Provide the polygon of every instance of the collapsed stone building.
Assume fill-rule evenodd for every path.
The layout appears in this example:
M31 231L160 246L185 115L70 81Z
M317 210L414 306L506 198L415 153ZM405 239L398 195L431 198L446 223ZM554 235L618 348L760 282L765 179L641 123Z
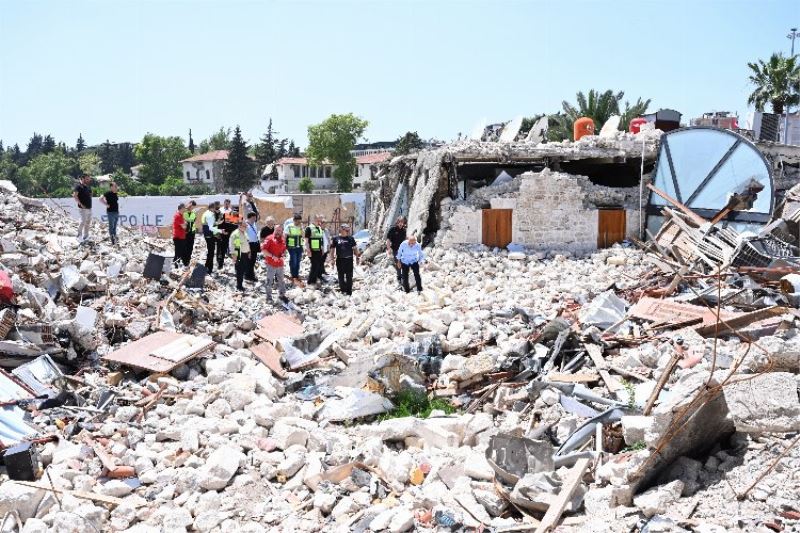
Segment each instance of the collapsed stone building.
M410 231L422 237L424 243L435 242L446 245L479 244L501 248L514 244L527 249L554 253L559 252L585 253L633 238L645 240L647 235L645 228L650 192L647 188L657 161L662 131L646 130L637 134L615 131L608 135L586 136L576 142L567 141L556 143L462 141L434 149L397 157L386 163L380 171L380 186L371 199L370 226L375 234L384 235L398 215L407 215ZM771 169L773 205L780 205L785 192L800 181L800 148L772 143L755 143ZM369 250L370 255L382 251L378 244Z

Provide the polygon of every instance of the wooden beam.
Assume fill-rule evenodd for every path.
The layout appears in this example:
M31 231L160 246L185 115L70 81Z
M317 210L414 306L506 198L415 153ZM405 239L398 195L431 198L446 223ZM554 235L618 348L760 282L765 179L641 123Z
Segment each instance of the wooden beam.
M39 483L27 481L12 480L11 482L27 487L49 491L61 494L68 494L80 499L87 499L115 506L122 504L124 500L119 498L104 495L96 493L91 493L55 488Z
M603 380L610 392L613 393L623 388L621 383L611 376L606 369L606 363L602 356L602 348L593 344L585 344L584 346Z
M647 184L647 187L653 192L685 214L694 222L699 226L709 222L698 215L687 206L672 198L665 192L651 184Z
M567 475L563 483L561 491L558 495L554 502L550 505L539 526L536 530L536 533L546 533L556 526L567 505L581 482L583 475L586 471L591 463L591 459L587 458L579 459Z

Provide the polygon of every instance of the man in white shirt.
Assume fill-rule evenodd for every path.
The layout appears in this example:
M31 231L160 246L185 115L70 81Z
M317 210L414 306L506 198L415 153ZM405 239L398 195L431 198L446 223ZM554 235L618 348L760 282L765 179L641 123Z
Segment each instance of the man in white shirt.
M424 262L424 254L421 246L417 241L416 236L412 234L409 238L400 245L396 257L397 265L401 270L402 282L403 288L406 293L410 292L409 277L409 269L413 272L415 280L417 292L421 293L423 289L419 269L421 263Z

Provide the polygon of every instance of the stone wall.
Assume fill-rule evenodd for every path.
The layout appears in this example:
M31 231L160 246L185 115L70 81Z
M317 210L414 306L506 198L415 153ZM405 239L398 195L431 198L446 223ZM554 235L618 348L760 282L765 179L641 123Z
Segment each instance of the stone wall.
M477 205L473 202L444 201L442 205L442 229L437 240L445 246L480 243L482 238L482 215L481 208L490 206L494 209L513 209L512 222L512 242L537 250L562 250L581 254L597 249L599 210L603 208L624 208L626 212L626 238L639 237L639 187L616 188L594 185L588 178L545 170L539 173L526 173L520 176L519 192L506 193L487 200L489 205Z

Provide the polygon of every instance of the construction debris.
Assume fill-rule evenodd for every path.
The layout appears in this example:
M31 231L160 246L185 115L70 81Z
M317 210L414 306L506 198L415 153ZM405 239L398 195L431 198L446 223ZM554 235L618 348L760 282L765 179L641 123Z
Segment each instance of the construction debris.
M237 295L229 266L197 287L184 284L193 267L146 266L147 257L168 256L166 242L128 233L119 249L99 241L78 246L74 223L45 206L27 203L13 192L3 192L0 268L12 288L0 314L0 384L0 445L6 454L0 494L0 513L13 513L28 531L108 530L287 531L387 531L476 529L546 531L560 527L591 531L690 529L701 531L748 530L798 523L800 454L793 433L800 431L798 302L793 275L800 274L796 243L786 239L780 224L766 224L758 236L666 206L660 232L638 248L630 241L587 254L541 253L519 245L506 250L479 245L429 247L423 275L426 289L419 295L398 291L391 264L380 255L357 273L354 296L347 298L329 289L295 287L286 292L293 306L269 306L259 286ZM585 158L653 157L658 135L638 140L622 135L541 146L534 159L555 158L565 163ZM419 230L443 182L435 171L450 157L523 156L513 142L492 156L495 147L468 143L459 149L417 155L419 165L430 158L431 175L417 174L409 209ZM382 218L389 221L395 211L386 206Z

